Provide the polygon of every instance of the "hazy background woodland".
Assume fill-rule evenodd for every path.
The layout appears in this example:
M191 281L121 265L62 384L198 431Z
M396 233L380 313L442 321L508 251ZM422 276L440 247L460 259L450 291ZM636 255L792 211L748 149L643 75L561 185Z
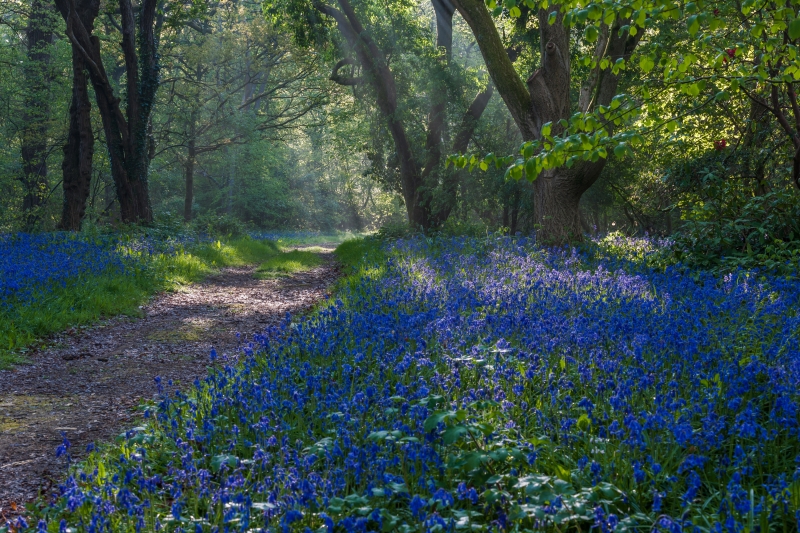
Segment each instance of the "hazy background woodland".
M354 2L355 12L393 83L394 107L382 105L380 81L335 15L341 11L322 3L295 1L276 4L243 1L175 2L0 0L0 232L113 227L123 222L240 224L254 229L369 230L410 221L427 230L455 228L529 233L536 228L534 187L529 181L508 179L505 164L472 171L445 166L452 153L513 155L526 140L503 92L495 89L498 74L487 71L475 34L449 2ZM791 179L796 139L780 128L774 111L790 107L792 91L781 92L772 105L768 82L744 79L741 91L718 98L713 83L688 92L657 77L660 67L679 69L688 62L694 35L683 21L648 21L646 37L629 35L620 56L628 62L634 49L646 59L614 73L614 92L648 104L651 127L638 144L609 156L598 178L580 198L580 227L586 235L612 231L673 236L689 250L703 249L706 264L716 257L751 254L800 238L797 188ZM534 11L512 1L513 9L494 8L495 25L511 62L522 80L542 66L538 20ZM598 31L574 20L567 36L573 71L567 101L583 103L582 88L608 68L582 59L592 56ZM740 44L717 55L715 62L758 64L758 45ZM126 182L146 184L149 199L123 206ZM401 121L408 154L403 155L394 125ZM126 154L119 168L112 166L113 153ZM599 42L608 41L608 27L603 24ZM85 95L74 88L82 75ZM410 179L404 161L417 169Z

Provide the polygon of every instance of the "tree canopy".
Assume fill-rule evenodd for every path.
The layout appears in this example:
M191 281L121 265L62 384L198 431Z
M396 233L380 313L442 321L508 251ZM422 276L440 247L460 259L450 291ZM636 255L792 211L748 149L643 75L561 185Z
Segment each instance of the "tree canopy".
M798 238L796 218L800 180L800 106L797 102L799 21L796 4L683 2L654 0L612 1L423 0L377 3L372 0L289 0L281 2L99 3L92 0L3 0L0 6L1 131L0 162L4 228L79 229L89 220L94 224L230 216L258 228L361 229L402 222L427 232L458 226L534 232L542 242L562 243L614 229L675 235L677 254L705 247L717 256L756 253Z

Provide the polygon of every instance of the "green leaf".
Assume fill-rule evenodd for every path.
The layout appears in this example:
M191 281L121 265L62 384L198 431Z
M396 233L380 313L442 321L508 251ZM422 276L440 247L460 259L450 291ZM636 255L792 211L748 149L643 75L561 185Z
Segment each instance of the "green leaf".
M447 412L437 412L427 418L424 424L424 430L427 432L433 431L439 424L443 422Z
M462 425L456 425L449 428L444 432L443 437L443 442L447 445L452 444L456 442L462 437L468 435L468 428Z
M218 471L221 470L222 466L226 465L230 467L235 467L238 463L238 457L231 455L224 454L222 455L218 455L213 457L210 464L212 470Z
M598 39L599 31L597 27L593 25L586 26L584 33L584 38L589 42L594 42Z
M693 36L698 32L700 28L700 24L697 16L693 15L687 19L687 26L689 33Z
M796 18L790 22L788 29L789 36L792 41L800 37L800 18Z
M521 16L521 10L516 6L515 6L510 9L509 13L512 18L517 18Z
M532 158L526 162L525 167L525 172L527 179L531 181L537 177L538 173L538 167L536 159Z
M655 63L654 59L649 56L643 56L640 60L640 66L641 70L645 73L649 73L654 67Z

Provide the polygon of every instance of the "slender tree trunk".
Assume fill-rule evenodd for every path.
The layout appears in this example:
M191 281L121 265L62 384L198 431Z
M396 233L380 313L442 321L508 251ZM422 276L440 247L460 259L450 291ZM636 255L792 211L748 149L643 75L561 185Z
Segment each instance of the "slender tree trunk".
M190 120L189 129L189 145L186 156L186 196L183 203L183 220L188 223L192 221L192 205L194 202L194 166L197 155L197 151L195 147L195 140L197 124L195 122L195 114L193 110Z
M441 145L445 122L445 100L441 89L432 97L427 130L425 161L424 167L419 162L422 158L415 154L411 142L399 117L396 86L394 76L387 63L385 55L365 30L348 0L337 0L340 9L336 9L318 0L314 0L313 5L319 11L333 18L337 23L340 33L352 49L364 73L364 77L372 86L375 92L377 106L386 121L394 143L400 169L401 186L410 225L426 230L430 228L437 222L429 201L423 197L423 187L428 179L441 165ZM435 0L434 5L437 18L437 44L445 48L445 56L449 55L452 39L452 16L454 8L449 0ZM345 80L338 76L337 69L353 60L343 60L335 68L331 80L347 85L353 85L352 79ZM482 113L489 99L480 95L477 99L483 105L471 107L471 111ZM474 121L468 121L470 126L469 135L474 131Z
M23 205L24 227L28 232L34 228L40 217L39 211L45 200L48 191L47 166L47 134L50 109L48 92L50 79L49 70L51 56L50 47L53 41L53 9L40 0L34 0L31 5L31 11L26 32L27 44L27 63L24 70L26 92L22 134L21 153L23 169L22 181L24 190Z
M72 57L73 65L73 79L72 100L69 112L70 121L67 142L63 149L64 155L62 163L64 201L59 228L63 230L79 231L86 212L86 204L90 191L94 142L91 121L91 103L88 90L88 83L83 56L73 45Z

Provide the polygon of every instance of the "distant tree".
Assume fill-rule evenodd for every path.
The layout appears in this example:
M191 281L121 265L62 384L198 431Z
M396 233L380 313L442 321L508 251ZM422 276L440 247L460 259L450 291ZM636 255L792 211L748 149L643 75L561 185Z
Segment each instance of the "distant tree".
M456 173L444 170L445 156L452 151L466 151L475 128L493 92L491 85L480 91L466 110L461 109L461 118L452 123L447 118L447 104L457 100L448 84L448 72L452 55L452 20L455 7L447 0L436 0L433 4L436 27L435 49L425 51L416 44L425 40L416 39L414 26L405 17L414 18L404 9L398 9L386 23L392 26L381 26L374 17L370 19L370 29L366 29L362 20L372 12L384 8L366 3L356 7L347 0L338 0L334 6L320 0L315 0L309 4L298 2L287 7L274 5L273 10L293 16L295 32L301 42L314 46L315 40L307 35L315 35L317 45L321 36L328 36L319 18L310 8L334 21L340 38L334 39L339 55L329 79L340 85L354 87L357 98L372 98L394 144L393 158L396 162L409 222L413 225L425 229L439 225L448 217L454 201ZM397 76L400 70L407 79L413 75L412 66L394 56L412 55L424 65L427 60L426 73L429 79L414 85L415 90L427 92L427 117L421 143L408 116L419 94L409 94L398 90ZM433 190L439 190L445 201L433 201ZM395 38L404 32L409 34L401 39ZM398 40L408 45L404 50ZM391 67L390 58L397 66Z
M194 200L194 178L200 157L241 144L262 136L273 136L293 128L313 110L326 103L327 95L315 79L320 64L313 58L303 58L293 54L288 42L267 25L260 11L245 4L216 7L213 23L199 21L191 25L174 27L166 35L170 42L164 48L163 61L165 74L162 111L154 128L159 146L158 153L170 152L180 159L184 174L184 221L191 222Z
M22 119L23 124L20 149L22 160L22 181L24 192L22 207L24 219L23 225L26 230L34 229L39 217L39 212L48 194L48 170L47 166L48 144L48 128L51 112L50 102L51 66L51 50L53 42L55 25L53 5L41 0L35 0L31 3L26 32L26 63L24 69L24 111Z

